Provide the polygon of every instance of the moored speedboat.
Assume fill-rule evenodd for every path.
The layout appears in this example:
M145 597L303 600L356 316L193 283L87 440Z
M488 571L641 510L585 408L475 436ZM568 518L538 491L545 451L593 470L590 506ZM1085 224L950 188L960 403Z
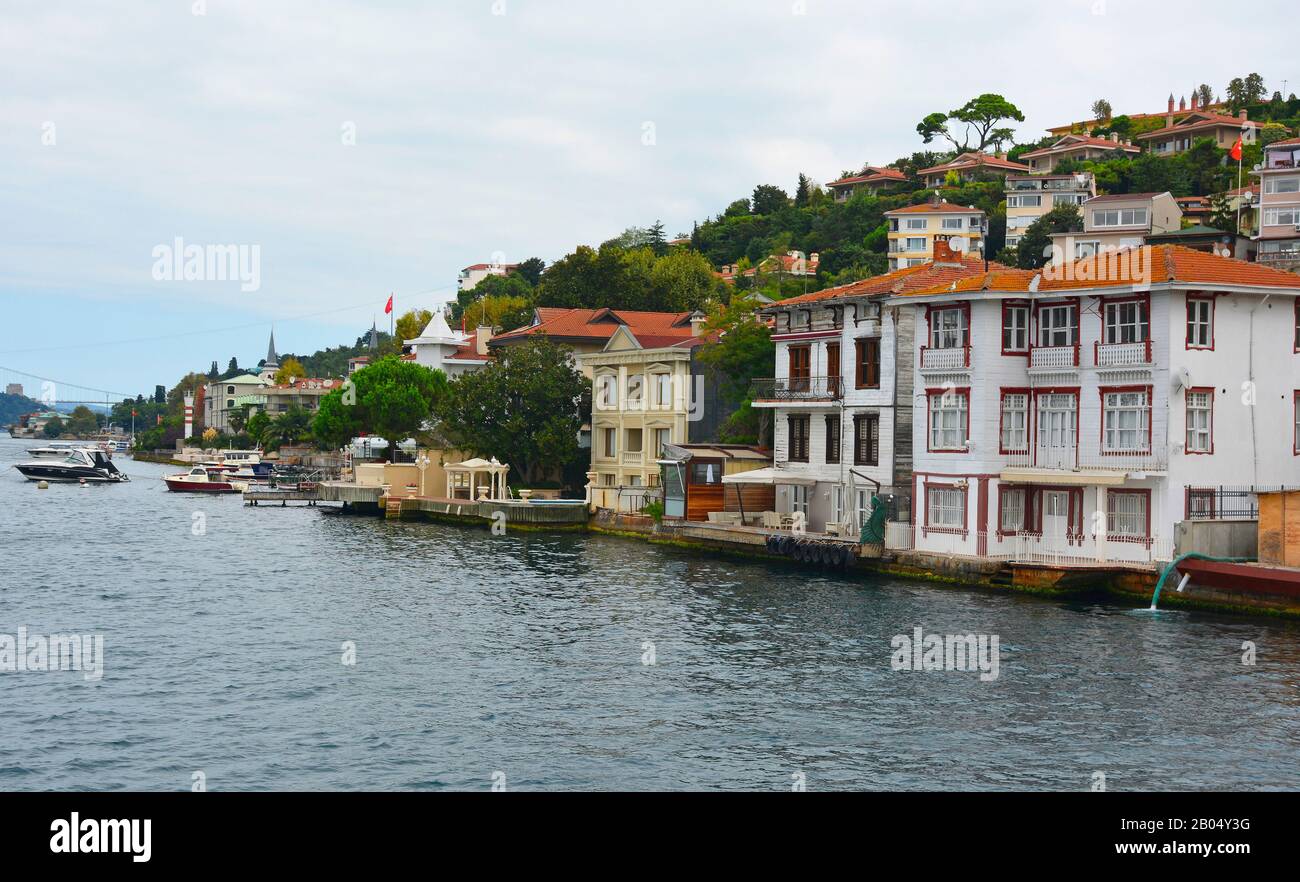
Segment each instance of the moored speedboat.
M163 479L170 491L185 492L225 493L242 492L247 489L247 483L224 480L220 475L210 474L208 469L203 466L195 466L186 474L165 476Z
M44 445L26 449L27 454L35 459L65 460L71 451L79 448L96 449L86 442L53 441Z
M64 483L115 483L128 481L129 477L117 469L104 452L93 448L75 448L70 450L62 460L52 459L37 459L14 465L28 480Z

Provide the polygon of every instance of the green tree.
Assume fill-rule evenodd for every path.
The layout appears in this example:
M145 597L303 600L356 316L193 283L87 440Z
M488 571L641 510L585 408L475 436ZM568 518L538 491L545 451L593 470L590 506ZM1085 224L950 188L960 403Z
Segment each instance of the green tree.
M395 329L398 340L404 341L418 337L432 318L432 313L426 309L410 309L395 321Z
M677 250L655 261L650 271L651 300L648 304L656 311L683 312L703 307L720 286L711 264L697 252L685 250Z
M663 256L667 249L667 242L664 230L664 225L659 219L647 230L647 244L656 256Z
M88 407L84 405L78 405L72 412L66 424L66 431L75 435L92 435L98 430L99 424L97 415Z
M798 179L794 200L795 207L802 207L808 205L811 186L811 180L804 174L800 172Z
M775 345L772 340L770 328L755 315L761 304L751 298L738 294L729 305L716 307L705 327L715 339L699 349L699 359L719 385L721 401L740 403L719 429L719 440L729 443L766 443L770 432L768 409L752 407L751 380L771 374L775 356Z
M294 406L278 416L267 420L261 432L259 438L265 450L275 450L284 445L311 439L313 418L309 412L299 407Z
M435 406L447 394L447 379L441 372L392 356L387 356L354 373L347 384L323 397L311 427L318 441L339 448L362 432L379 436L389 441L390 460L394 458L399 443L419 432L430 418Z
M509 348L484 369L460 375L450 382L448 394L441 397L435 406L439 431L453 444L484 457L494 456L507 463L525 480L575 462L582 453L577 440L584 417L583 399L589 399L590 384L572 364L570 351L539 336Z
M465 310L463 318L466 329L472 329L485 325L506 331L515 329L529 324L533 312L530 300L522 297L506 296L489 296L476 301Z
M544 261L536 257L531 257L520 263L516 270L516 274L528 283L531 287L536 287L540 280L546 265Z
M1050 259L1052 240L1050 234L1082 231L1083 227L1082 219L1078 207L1071 204L1064 204L1055 207L1028 226L1017 244L1016 251L1016 265L1022 269L1036 269L1042 267Z
M929 144L937 137L944 137L959 153L972 150L983 151L995 138L993 132L998 129L1002 140L1006 140L1008 130L998 125L1005 120L1024 121L1024 115L1016 106L999 94L985 93L969 101L964 105L946 114L937 112L927 115L917 126L917 131L922 137L924 143ZM953 122L964 124L965 128L960 142L952 131Z
M790 201L786 192L777 186L764 184L755 187L751 201L751 210L753 215L766 215L773 214L787 207Z
M54 417L45 422L42 431L46 438L57 438L64 432L64 425L62 421L59 417Z
M1194 92L1197 98L1198 107L1207 107L1214 103L1214 93L1212 88L1207 84L1201 84Z
M1091 109L1094 119L1105 122L1111 121L1113 109L1111 104L1105 97L1097 100L1092 104Z
M289 383L291 379L307 377L306 371L303 365L296 357L290 356L286 356L282 361L273 379L274 383L279 384L285 384Z

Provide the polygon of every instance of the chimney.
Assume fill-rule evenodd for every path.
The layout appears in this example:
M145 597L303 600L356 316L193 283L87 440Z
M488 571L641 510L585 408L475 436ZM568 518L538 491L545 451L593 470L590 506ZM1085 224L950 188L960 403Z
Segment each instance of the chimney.
M1198 98L1195 90L1191 93L1190 102L1190 108L1193 112L1197 110L1197 104Z
M493 332L493 327L480 325L476 328L475 343L475 348L478 355L486 355L488 352L488 342L492 336Z
M961 254L952 250L947 240L935 239L933 246L932 257L934 264L939 265L943 264L960 265L961 261Z
M692 336L698 337L703 333L705 325L707 321L707 316L702 312L697 310L691 314L690 323Z
M1008 154L1005 152L995 152L995 158L1001 160L1006 161Z
M1174 122L1174 98L1171 92L1168 101L1168 107L1166 121L1166 127L1172 127Z
M929 204L936 206L940 205L942 202L942 198L938 190L936 190L929 199Z
M1119 143L1119 136L1118 132L1110 132L1110 139L1112 143Z
M1243 121L1247 121L1247 112L1244 108L1238 112L1238 118Z
M1186 101L1184 97L1180 97L1179 102L1179 108L1180 112L1185 111L1186 109Z

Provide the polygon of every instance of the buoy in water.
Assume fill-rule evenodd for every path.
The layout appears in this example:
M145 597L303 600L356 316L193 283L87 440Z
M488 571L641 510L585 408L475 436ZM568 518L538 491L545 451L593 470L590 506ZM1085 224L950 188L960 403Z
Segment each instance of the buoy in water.
M48 489L49 486L47 481L42 480L37 483L37 489L44 490Z

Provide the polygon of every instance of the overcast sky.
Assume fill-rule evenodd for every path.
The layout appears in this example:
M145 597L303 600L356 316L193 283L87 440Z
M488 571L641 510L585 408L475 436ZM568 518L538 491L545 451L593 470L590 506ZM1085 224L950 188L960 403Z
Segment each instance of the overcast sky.
M1221 93L1229 79L1258 70L1269 89L1297 90L1294 7L1262 1L1236 10L1219 2L1141 3L1130 0L889 4L785 0L616 2L612 0L452 0L424 3L225 0L111 3L1 0L0 22L0 366L116 391L141 392L235 355L247 366L262 358L273 321L281 350L303 353L354 340L393 291L399 311L450 299L460 267L491 259L553 258L662 218L670 234L683 231L765 182L792 189L801 170L822 183L866 162L881 164L923 148L914 126L927 112L951 110L982 91L1002 93L1025 112L1018 140L1036 140L1047 126L1083 119L1094 98L1107 97L1117 113L1160 111L1170 91L1182 96L1203 81ZM245 292L238 281L155 280L155 249L181 237L186 244L258 247L261 287Z

